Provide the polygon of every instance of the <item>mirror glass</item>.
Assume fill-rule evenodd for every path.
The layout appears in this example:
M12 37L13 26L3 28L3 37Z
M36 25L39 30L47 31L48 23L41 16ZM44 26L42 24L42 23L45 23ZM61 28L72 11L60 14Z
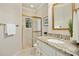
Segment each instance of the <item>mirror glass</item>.
M39 18L33 18L33 26L32 24L33 28L33 31L41 32L41 19Z
M68 24L71 19L72 21L72 4L70 3L58 3L60 4L53 5L53 29L60 29L58 30L64 29L62 30L67 29L68 31L68 26L69 28Z

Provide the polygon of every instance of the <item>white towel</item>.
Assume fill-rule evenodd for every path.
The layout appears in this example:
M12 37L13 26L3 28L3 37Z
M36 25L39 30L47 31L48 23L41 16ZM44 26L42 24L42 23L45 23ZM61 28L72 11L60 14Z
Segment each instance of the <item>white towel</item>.
M6 24L6 32L8 35L12 35L16 34L16 25L14 24Z

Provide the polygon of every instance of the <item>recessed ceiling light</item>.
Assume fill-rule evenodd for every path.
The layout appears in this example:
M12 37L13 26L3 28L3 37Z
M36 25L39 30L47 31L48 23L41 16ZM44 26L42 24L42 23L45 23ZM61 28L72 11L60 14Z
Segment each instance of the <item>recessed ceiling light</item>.
M30 5L31 8L35 7L33 6L35 5Z

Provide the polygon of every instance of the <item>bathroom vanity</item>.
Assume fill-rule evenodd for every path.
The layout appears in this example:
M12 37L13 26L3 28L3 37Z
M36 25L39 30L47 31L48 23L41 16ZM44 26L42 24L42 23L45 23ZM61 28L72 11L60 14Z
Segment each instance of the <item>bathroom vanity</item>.
M79 49L68 41L65 41L61 39L60 40L56 38L42 37L35 37L37 38L33 38L36 39L37 46L38 52L36 52L40 54L38 55L45 56L78 56L77 52L78 50Z

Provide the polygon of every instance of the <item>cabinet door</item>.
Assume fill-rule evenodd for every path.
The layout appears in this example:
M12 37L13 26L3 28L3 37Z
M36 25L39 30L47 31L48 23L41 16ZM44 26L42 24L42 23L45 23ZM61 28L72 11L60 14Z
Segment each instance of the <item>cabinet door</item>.
M40 50L40 55L44 55L51 56L69 56L71 55L67 53L62 51L63 50L60 50L54 47L52 47L40 41L38 41L39 45L38 43L38 47Z
M56 54L58 56L69 56L71 55L67 53L62 51L57 51Z
M41 51L40 54L40 56L49 56L47 54Z
M56 51L55 48L53 48L46 44L40 41L39 42L38 48L46 54L46 55L51 56L55 56L56 55Z

